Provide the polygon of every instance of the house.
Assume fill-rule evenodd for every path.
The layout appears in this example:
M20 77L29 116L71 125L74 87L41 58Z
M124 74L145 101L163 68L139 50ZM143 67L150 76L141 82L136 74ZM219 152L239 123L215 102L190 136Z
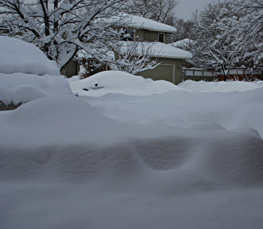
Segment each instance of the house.
M168 38L169 34L176 33L176 29L173 27L165 24L141 17L132 15L128 15L128 25L127 25L131 40L139 42L143 45L151 45L151 56L156 59L160 64L154 69L141 72L137 74L142 76L146 78L151 78L154 80L165 80L177 84L182 81L182 69L184 61L193 57L191 53L175 47L168 45Z
M165 24L141 17L132 15L125 15L127 23L123 25L126 27L122 29L124 34L123 33L124 40L128 43L123 42L123 46L127 45L130 42L135 42L139 43L137 50L138 54L140 53L140 47L150 47L151 53L151 57L155 60L157 60L159 64L156 68L149 70L143 71L136 74L142 76L146 78L150 78L154 80L166 80L178 85L182 80L182 69L184 61L193 57L191 53L175 47L168 45L168 35L176 32L176 29L173 27ZM74 65L71 69L75 69ZM71 63L72 66L75 63ZM66 70L66 75L68 75Z

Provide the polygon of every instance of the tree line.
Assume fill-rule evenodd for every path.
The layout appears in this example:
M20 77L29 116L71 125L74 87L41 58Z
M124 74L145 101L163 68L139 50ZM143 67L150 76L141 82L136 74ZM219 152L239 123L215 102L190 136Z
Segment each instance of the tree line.
M222 68L221 69L226 79L229 69L233 67L244 67L248 68L263 67L263 0L232 0L230 1L219 1L208 4L201 12L196 12L192 15L192 19L184 23L180 35L180 29L177 35L180 39L189 38L188 42L185 43L183 48L192 52L194 61L196 66L205 68L212 67Z
M109 52L120 49L120 41L123 37L123 32L119 28L125 27L128 23L127 18L121 16L121 12L144 17L173 26L177 29L177 33L170 36L170 43L187 38L187 42L181 43L181 48L192 52L195 64L199 67L220 67L226 76L230 67L246 66L250 68L263 66L263 0L231 0L219 1L208 4L202 11L194 13L191 19L186 21L177 17L175 12L178 2L174 0L0 0L0 30L5 31L8 36L13 36L35 44L44 52L49 59L56 61L61 70L81 49L89 57L99 60L100 64L109 64L117 69L127 69L131 61L137 70L145 70L157 66L151 62L149 51L136 60L131 52L120 60L113 59ZM136 50L133 46L130 50Z
M263 67L263 0L219 0L206 5L203 10L194 12L189 20L185 20L177 17L175 13L178 2L170 0L168 1L159 1L167 7L160 8L158 13L156 1L134 0L133 9L132 13L146 17L173 26L177 29L177 33L170 36L170 43L176 42L176 46L192 53L195 66L205 68L221 68L226 79L229 69L233 67L244 67L248 68ZM165 17L159 17L156 15L165 15Z

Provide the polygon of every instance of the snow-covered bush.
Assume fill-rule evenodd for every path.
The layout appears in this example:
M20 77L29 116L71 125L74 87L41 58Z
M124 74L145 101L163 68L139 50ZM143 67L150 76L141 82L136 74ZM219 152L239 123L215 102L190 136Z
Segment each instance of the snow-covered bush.
M55 63L47 59L46 57L36 46L14 38L0 36L0 110L13 109L22 104L32 100L47 96L68 95L73 95L68 82L64 77L59 75L59 70Z
M15 38L0 36L0 73L12 74L13 73L22 73L40 75L48 74L51 75L60 75L59 70L55 62L51 61L45 56L43 52L34 45Z

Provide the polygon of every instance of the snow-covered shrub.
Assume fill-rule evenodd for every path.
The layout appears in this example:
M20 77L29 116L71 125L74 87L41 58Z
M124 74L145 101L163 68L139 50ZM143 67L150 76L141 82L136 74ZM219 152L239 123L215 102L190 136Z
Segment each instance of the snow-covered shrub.
M72 92L66 79L59 74L59 70L55 63L49 60L36 46L14 38L0 36L0 110L14 109L20 105L29 101L43 97L49 96L66 95L72 95Z

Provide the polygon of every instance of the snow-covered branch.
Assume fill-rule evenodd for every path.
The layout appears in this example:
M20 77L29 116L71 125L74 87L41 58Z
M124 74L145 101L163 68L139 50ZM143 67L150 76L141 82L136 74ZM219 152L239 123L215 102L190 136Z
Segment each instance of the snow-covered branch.
M1 28L8 28L6 35L13 36L35 44L51 59L57 62L60 69L64 67L70 59L72 59L79 49L84 48L92 53L92 49L100 50L100 46L106 46L108 41L112 39L112 37L117 35L111 28L118 26L116 22L112 23L103 23L101 19L109 18L119 14L119 10L125 2L120 0L36 0L32 3L27 3L22 0L0 0L0 11L6 13L2 17L0 24Z
M241 12L236 11L234 2L229 1L227 2L219 2L210 4L202 11L200 15L197 15L194 27L194 31L197 37L196 44L195 57L202 66L207 67L213 67L220 68L224 74L226 80L228 73L228 71L231 67L238 66L245 63L241 61L245 53L240 47L239 49L240 40L238 34L241 29L241 25L240 21L242 16Z
M134 74L148 70L153 69L159 65L160 63L153 59L152 46L153 44L146 42L122 41L124 42L119 42L114 46L112 50L115 55L115 59L113 63L109 63L112 69L115 70L119 70Z

